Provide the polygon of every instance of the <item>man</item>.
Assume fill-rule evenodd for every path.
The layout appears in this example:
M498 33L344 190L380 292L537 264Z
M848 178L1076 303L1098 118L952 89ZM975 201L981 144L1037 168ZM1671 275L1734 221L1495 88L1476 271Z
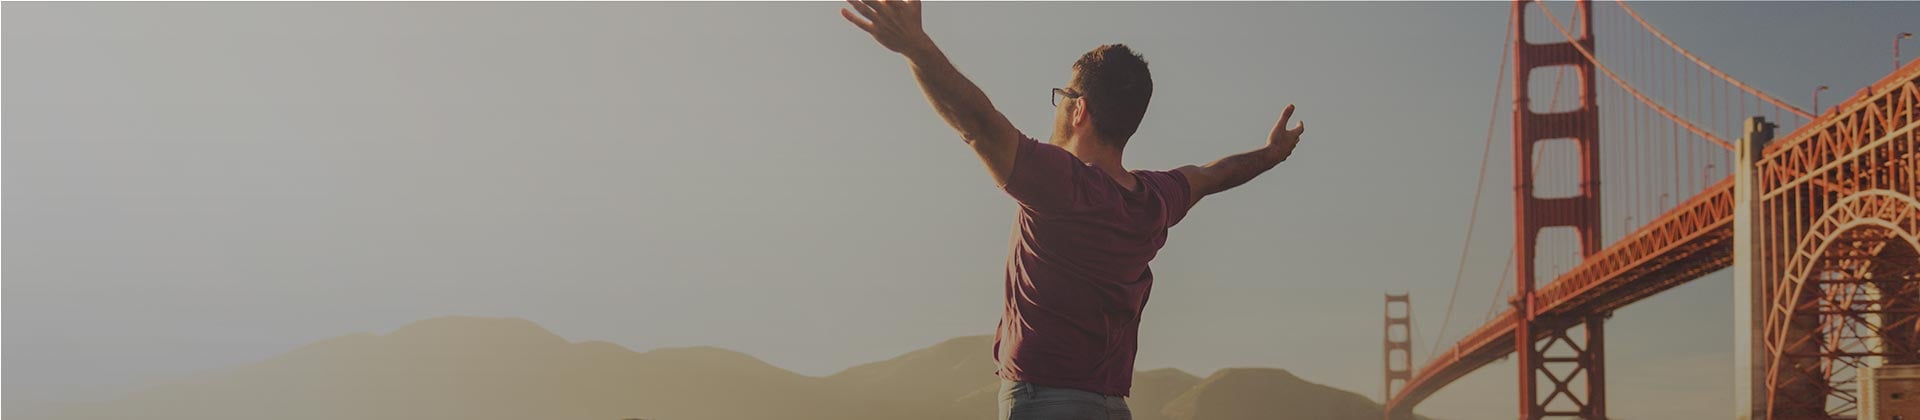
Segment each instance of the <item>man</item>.
M981 158L994 181L1020 204L1006 278L1004 310L994 344L1001 380L999 419L1130 419L1123 397L1129 395L1140 317L1154 279L1148 264L1165 241L1167 233L1200 198L1241 185L1286 159L1297 144L1305 124L1286 129L1294 106L1287 106L1263 147L1200 166L1185 166L1172 171L1127 170L1122 163L1124 147L1144 116L1153 86L1145 60L1123 44L1104 45L1087 53L1074 63L1068 86L1054 89L1055 119L1049 145L1024 136L992 105L982 91L956 69L922 29L919 0L848 1L852 10L841 9L842 16L888 49L904 56L935 110Z

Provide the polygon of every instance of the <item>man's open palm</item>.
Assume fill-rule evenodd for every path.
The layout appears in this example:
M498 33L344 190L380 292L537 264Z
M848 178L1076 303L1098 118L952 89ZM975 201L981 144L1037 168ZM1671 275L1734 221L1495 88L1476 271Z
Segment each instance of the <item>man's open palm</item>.
M882 45L892 51L904 54L930 45L931 41L923 29L921 22L921 5L919 0L847 0L853 10L841 9L841 15L856 26L870 34Z

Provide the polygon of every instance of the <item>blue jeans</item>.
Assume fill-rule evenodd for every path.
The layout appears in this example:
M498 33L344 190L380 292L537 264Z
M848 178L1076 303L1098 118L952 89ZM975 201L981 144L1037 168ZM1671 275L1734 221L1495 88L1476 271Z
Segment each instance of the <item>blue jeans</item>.
M999 400L998 419L1003 420L1131 420L1131 414L1124 397L1104 395L1082 390L1041 386L1029 383L1002 379L998 395Z

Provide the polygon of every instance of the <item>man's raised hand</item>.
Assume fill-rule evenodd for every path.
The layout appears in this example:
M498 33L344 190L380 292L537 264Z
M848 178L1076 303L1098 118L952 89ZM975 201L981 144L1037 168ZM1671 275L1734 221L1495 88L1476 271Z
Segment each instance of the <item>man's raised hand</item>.
M1267 147L1283 161L1289 157L1299 142L1301 134L1304 133L1304 122L1300 122L1293 129L1287 129L1286 127L1295 109L1294 105L1289 104L1284 110L1278 122L1271 131Z
M919 0L847 0L852 10L841 8L841 15L857 27L873 36L875 40L888 49L901 54L907 54L930 47L933 42L923 30L921 16L921 5Z

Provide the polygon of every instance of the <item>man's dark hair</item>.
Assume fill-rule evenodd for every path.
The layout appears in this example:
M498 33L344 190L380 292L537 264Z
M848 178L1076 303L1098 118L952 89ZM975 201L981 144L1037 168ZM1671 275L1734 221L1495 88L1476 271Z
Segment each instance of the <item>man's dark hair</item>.
M1098 47L1082 55L1072 66L1078 72L1079 86L1096 131L1109 143L1116 147L1124 147L1129 139L1137 130L1147 110L1152 93L1152 82L1147 61L1124 44L1107 44Z

